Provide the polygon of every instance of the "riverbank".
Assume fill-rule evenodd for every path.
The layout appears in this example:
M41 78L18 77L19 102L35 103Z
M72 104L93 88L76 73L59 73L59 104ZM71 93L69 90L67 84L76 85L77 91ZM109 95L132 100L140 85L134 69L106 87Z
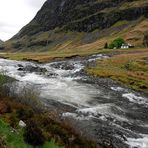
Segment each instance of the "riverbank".
M116 81L120 82L125 85L135 90L146 92L148 92L148 49L144 51L137 51L119 54L113 56L107 59L99 60L97 61L95 66L93 67L87 67L86 71L87 71L88 74L98 77L106 78L110 78Z
M0 75L0 86L1 90L0 95L0 147L13 147L32 148L38 146L42 147L43 148L51 147L58 148L67 148L72 147L72 148L85 146L89 148L97 148L96 143L82 136L71 126L65 121L63 122L60 117L57 113L53 111L49 112L48 110L42 108L42 104L38 105L39 106L34 108L34 106L38 103L37 99L35 103L35 96L33 96L27 102L27 96L29 95L27 92L26 96L25 96L20 99L17 98L21 97L19 95L14 97L9 97L10 93L10 89L8 87L12 88L11 87L8 83L12 83L12 79L8 76ZM32 101L31 99L33 99L34 104L30 103L28 103ZM4 84L7 84L7 87L5 88ZM24 91L29 91L24 89ZM24 98L24 100L21 99Z
M59 51L40 52L11 52L3 53L5 52L0 53L0 57L3 58L14 60L29 61L34 61L40 63L45 63L53 61L58 61L66 59L70 59L80 57L84 57L89 56L95 54L104 54L113 55L126 53L143 52L148 50L147 48L132 48L130 49L103 49L85 50L81 51L75 50L67 52Z

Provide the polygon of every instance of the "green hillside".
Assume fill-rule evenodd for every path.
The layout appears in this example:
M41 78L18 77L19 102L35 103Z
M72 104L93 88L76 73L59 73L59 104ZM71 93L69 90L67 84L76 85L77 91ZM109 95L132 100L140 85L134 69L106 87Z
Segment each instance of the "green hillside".
M42 7L35 17L31 22L21 29L19 33L17 34L10 40L5 43L5 49L9 50L30 51L61 51L65 52L66 51L81 50L85 50L98 49L104 46L105 42L109 42L115 38L120 36L124 38L127 42L132 44L137 47L147 46L148 26L148 0L86 0L85 2L82 0L67 0L63 1L59 0L47 0Z

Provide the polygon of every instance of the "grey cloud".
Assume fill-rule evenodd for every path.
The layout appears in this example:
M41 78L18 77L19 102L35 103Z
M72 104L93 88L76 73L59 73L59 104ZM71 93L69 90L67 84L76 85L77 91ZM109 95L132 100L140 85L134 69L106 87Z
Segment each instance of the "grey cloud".
M15 12L16 13L14 13L7 15L8 13L7 14L2 8L0 11L1 15L3 13L4 13L4 16L2 17L0 17L0 39L5 40L6 40L13 36L14 35L24 26L32 19L37 12L42 6L43 4L46 0L20 0L21 2L18 6L16 2L18 1L19 0L14 0L14 4L16 3L16 5L14 5ZM21 13L17 15L16 11L20 11L20 7L22 7L22 12L19 12ZM2 2L0 2L0 5L5 4ZM27 10L27 13L23 13L25 12L23 10ZM10 0L6 0L8 1ZM9 18L10 16L10 20ZM6 13L6 16L5 14Z
M47 0L25 0L25 3L30 6L34 8L38 8L42 6L42 4Z

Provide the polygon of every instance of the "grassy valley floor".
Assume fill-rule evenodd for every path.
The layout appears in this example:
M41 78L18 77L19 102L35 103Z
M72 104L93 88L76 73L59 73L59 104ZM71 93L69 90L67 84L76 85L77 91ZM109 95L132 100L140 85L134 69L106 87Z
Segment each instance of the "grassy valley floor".
M86 71L90 74L98 77L109 78L120 82L136 90L141 91L148 92L148 49L144 49L146 50L136 50L131 52L123 53L118 54L113 56L110 58L102 60L98 60L95 67L87 67Z
M61 60L73 58L78 57L83 57L88 56L94 54L111 54L111 55L127 53L143 52L148 51L148 49L146 48L133 48L129 49L94 49L76 50L74 49L70 51L57 51L39 52L1 52L0 54L0 58L4 58L14 60L34 61L36 62L43 63L50 62L56 60Z

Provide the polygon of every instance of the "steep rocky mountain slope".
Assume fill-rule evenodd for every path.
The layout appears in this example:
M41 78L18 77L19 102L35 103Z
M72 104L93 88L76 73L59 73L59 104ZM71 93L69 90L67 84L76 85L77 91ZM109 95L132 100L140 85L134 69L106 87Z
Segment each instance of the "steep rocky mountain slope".
M0 50L1 50L5 49L2 47L3 42L4 43L1 39L0 41Z
M70 50L77 49L79 50L95 48L102 48L105 42L109 42L115 38L120 36L124 38L128 42L132 43L136 46L147 46L148 26L148 0L47 0L42 7L33 20L27 25L17 34L10 40L5 43L5 48L11 48L18 49L23 51L42 50Z
M1 41L0 39L0 44L3 43L2 39Z

